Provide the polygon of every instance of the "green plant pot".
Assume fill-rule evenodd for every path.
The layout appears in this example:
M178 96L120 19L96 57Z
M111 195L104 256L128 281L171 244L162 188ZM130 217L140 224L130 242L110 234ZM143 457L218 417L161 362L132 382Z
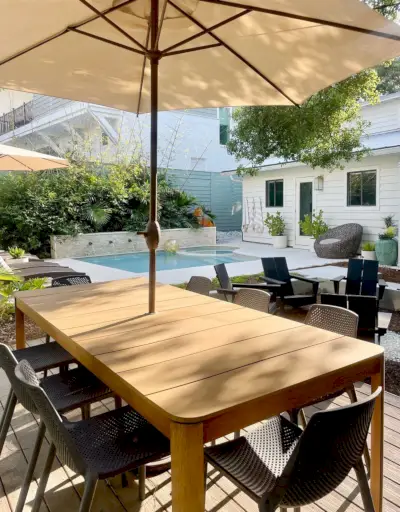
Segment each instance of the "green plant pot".
M398 250L398 244L397 240L390 239L378 240L377 239L375 248L376 256L380 264L386 265L393 266L397 264Z

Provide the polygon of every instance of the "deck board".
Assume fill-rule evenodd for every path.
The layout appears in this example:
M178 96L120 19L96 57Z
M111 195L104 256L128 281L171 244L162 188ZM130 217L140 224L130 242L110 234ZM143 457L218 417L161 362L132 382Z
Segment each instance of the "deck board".
M36 418L19 406L16 411L0 460L0 512L13 512L17 502L21 483L32 448L38 426ZM138 502L138 489L135 481L129 488L122 488L120 477L112 479L108 484L104 482L99 485L92 512L172 512L171 499L171 474L167 472L146 481L147 496L144 502ZM400 512L400 397L387 393L385 397L385 449L384 472L384 512ZM70 512L78 509L80 496L83 490L83 478L74 474L69 468L64 467L56 459L50 478L41 512ZM215 470L209 467L207 485L206 512L257 512L258 508L249 498ZM363 507L354 474L350 474L335 492L314 504L302 508L302 512L363 512ZM31 486L24 511L31 510L39 476L48 448L47 438L42 448L38 469L35 473L35 480ZM307 416L316 411L348 403L347 397L341 395L332 402L324 402L308 408L306 412ZM0 406L4 405L8 390L7 381L1 371L0 378ZM92 414L99 414L113 407L113 399L108 399L92 408ZM359 399L366 397L371 389L365 384L356 386ZM79 413L75 412L68 415L70 419L79 419ZM250 430L257 426L250 426L245 430Z

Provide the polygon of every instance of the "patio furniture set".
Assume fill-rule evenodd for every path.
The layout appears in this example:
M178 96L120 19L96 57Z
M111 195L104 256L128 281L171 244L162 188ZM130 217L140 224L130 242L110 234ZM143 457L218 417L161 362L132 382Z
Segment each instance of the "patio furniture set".
M356 340L358 316L349 310L335 306L312 304L304 325L264 313L271 311L271 294L293 297L289 280L281 281L285 268L282 262L263 262L265 269L276 271L273 277L254 287L231 284L225 266L215 267L227 300L210 298L211 282L206 278L193 276L185 290L158 284L159 312L155 315L144 315L147 281L143 278L106 283L91 284L87 276L70 276L54 279L51 288L16 294L17 350L13 352L6 346L0 346L0 360L12 386L0 429L1 450L17 401L40 416L40 427L21 491L16 511L22 511L45 432L49 434L52 441L32 510L37 512L41 505L54 456L85 477L85 489L80 508L82 512L90 509L98 480L135 470L139 476L139 499L145 496L146 464L172 453L173 510L204 510L203 461L209 462L258 503L262 512L312 503L336 488L353 467L356 471L365 511L374 511L381 498L382 432L382 348ZM303 407L340 394L348 391L353 405L316 413L306 425ZM49 334L44 345L25 348L23 321L25 313ZM352 382L371 376L373 393L367 400L357 403ZM109 396L115 396L116 410L90 418L90 404ZM365 443L374 406L372 464ZM240 428L271 417L261 428L245 436L240 436ZM70 423L62 414L71 409L81 409L83 420ZM214 439L235 431L234 440L216 445ZM38 373L59 367L60 373L39 379ZM363 453L368 470L371 463L371 493L362 459ZM231 384L224 392L221 379ZM291 422L280 414L288 410ZM149 343L154 349L151 356L146 350ZM312 302L310 296L296 303ZM72 363L80 363L77 369L69 369ZM130 405L122 407L120 396ZM319 287L312 281L313 293ZM274 376L279 372L281 385ZM299 415L303 428L297 426Z

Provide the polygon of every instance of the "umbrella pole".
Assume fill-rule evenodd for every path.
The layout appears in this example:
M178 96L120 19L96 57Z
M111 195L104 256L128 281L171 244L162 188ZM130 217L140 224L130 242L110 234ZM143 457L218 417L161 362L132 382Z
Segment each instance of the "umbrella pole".
M151 128L150 151L150 215L147 230L146 242L150 252L149 263L149 314L155 313L156 291L156 250L159 244L160 230L157 220L157 146L158 124L158 69L159 59L157 30L158 32L159 0L152 0L151 5L151 17L150 21L151 41L150 65L151 79Z

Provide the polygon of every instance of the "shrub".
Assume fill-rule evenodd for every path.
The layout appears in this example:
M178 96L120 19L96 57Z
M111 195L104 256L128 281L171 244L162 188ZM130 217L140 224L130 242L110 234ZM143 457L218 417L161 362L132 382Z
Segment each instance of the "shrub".
M8 251L10 255L13 259L19 259L23 258L25 254L25 250L21 248L17 247L10 247L9 246Z
M321 210L316 214L314 210L311 215L306 214L303 221L299 221L299 224L303 232L306 236L310 236L317 240L317 239L328 231L328 226L323 219L323 210Z
M278 210L275 215L268 213L264 222L271 236L283 236L285 229L285 222L280 212Z
M369 252L375 251L375 243L371 242L365 242L362 246L362 250L365 251L371 251Z
M19 277L12 274L4 273L0 273L0 321L5 321L10 320L15 311L15 304L13 298L14 293L18 291L35 290L44 288L47 278L36 278L24 281L19 278Z
M75 235L82 233L125 230L140 231L145 229L148 219L148 212L150 197L149 169L137 163L111 165L106 169L95 169L87 163L71 164L70 169L35 173L11 173L0 178L0 247L18 246L26 251L43 256L50 255L50 235ZM161 228L190 227L198 227L198 222L193 213L196 203L196 199L172 187L164 172L159 172L158 203L158 215Z
M379 239L384 240L392 239L395 238L396 234L396 229L394 226L390 226L386 228L384 232L379 234Z

